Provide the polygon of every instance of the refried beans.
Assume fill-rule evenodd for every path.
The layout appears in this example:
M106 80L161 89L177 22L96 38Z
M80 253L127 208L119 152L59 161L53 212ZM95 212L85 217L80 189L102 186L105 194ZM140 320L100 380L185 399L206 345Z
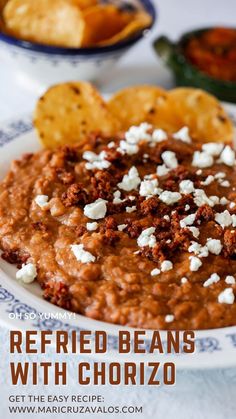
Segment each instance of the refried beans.
M79 147L67 147L24 155L21 159L12 163L11 169L0 186L0 244L3 258L21 268L33 263L45 299L59 306L98 320L134 327L152 329L198 329L215 328L236 325L236 204L236 175L234 150L223 144L210 143L205 145L191 142L186 128L172 137L159 130L154 131L147 123L132 129L125 136L109 139L92 134L83 149Z

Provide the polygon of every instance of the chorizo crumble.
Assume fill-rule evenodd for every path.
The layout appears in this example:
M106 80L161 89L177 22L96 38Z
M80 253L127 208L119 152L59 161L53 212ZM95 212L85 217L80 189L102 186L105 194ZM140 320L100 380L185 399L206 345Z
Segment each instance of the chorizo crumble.
M110 139L91 136L84 147L64 147L54 150L43 150L35 154L27 154L20 160L13 162L10 171L0 186L0 246L3 252L1 258L18 266L17 279L29 283L36 275L45 299L59 306L98 320L134 327L153 329L204 329L236 325L236 186L235 153L230 147L220 143L192 143L187 128L172 136L143 122L139 127L132 127L122 136Z

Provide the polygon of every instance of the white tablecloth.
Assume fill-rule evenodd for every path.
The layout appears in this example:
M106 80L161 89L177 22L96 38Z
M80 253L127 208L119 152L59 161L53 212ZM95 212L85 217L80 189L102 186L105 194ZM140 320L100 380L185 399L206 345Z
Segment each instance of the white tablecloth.
M143 387L113 388L108 386L96 388L79 387L75 384L65 389L40 386L36 388L31 387L12 389L9 385L9 366L8 331L0 326L0 349L1 353L0 362L1 367L0 382L0 417L8 419L12 417L7 410L7 400L9 393L21 394L25 392L33 394L47 394L51 393L60 394L85 393L94 394L98 393L104 396L107 405L143 405L143 414L136 417L179 419L235 419L236 405L236 369L227 370L195 371L178 372L176 385L170 388L166 387L155 388ZM156 1L158 8L158 19L157 24L150 38L131 50L111 74L103 76L99 82L99 86L106 94L123 86L139 83L147 83L159 84L165 87L172 87L172 79L170 74L157 59L150 45L151 41L159 34L165 33L174 39L183 31L211 24L220 24L235 25L236 7L236 0L230 0L218 1L214 0L161 0ZM23 84L15 78L15 69L5 68L0 64L0 122L26 112L32 111L37 95L30 87ZM109 417L129 418L135 415L105 415ZM70 367L71 371L76 367L72 359ZM105 417L98 415L93 416L85 415L85 417ZM28 416L23 414L17 417L24 418ZM40 419L43 419L44 415L39 415ZM51 415L46 417L51 419Z

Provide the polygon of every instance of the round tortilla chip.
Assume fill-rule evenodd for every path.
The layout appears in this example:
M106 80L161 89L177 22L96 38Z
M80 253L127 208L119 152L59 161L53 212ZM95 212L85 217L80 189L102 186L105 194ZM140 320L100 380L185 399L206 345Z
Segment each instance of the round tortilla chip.
M45 147L50 148L54 148L61 145L84 144L89 134L95 132L110 136L117 133L119 129L119 125L117 121L109 112L105 103L98 92L90 83L82 82L73 82L52 86L39 100L36 107L34 117L34 124L39 136L40 140Z
M149 122L156 126L164 129L169 128L170 132L174 132L185 126L189 127L191 137L199 141L206 142L214 141L217 142L232 142L233 138L233 126L231 121L218 100L213 96L200 89L190 88L177 88L168 92L165 100L160 100L153 114L148 121Z
M166 96L166 91L159 87L147 85L141 85L125 88L117 92L108 102L108 107L111 113L120 121L121 127L123 130L127 130L130 126L134 125L138 125L143 122L148 122L158 102L158 100Z
M22 39L29 41L48 45L70 47L80 47L84 28L84 22L82 13L76 5L69 1L65 0L39 0L35 1L29 0L9 0L4 9L3 14L7 32L16 37Z
M146 13L141 11L129 12L122 10L113 5L99 5L88 9L83 13L85 25L83 36L82 46L86 47L93 46L102 46L114 44L128 37L134 33L149 26L151 23L151 17Z
M193 138L196 138L202 141L232 142L234 133L233 125L230 119L220 103L214 96L200 89L184 88L175 88L170 93L171 101L175 103L176 113L179 119L182 119L182 125L187 125Z

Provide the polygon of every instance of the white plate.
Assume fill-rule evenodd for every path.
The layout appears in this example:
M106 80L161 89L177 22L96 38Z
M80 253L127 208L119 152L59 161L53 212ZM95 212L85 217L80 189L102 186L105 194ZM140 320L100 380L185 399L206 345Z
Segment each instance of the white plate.
M176 355L136 355L132 352L122 357L118 352L118 332L123 329L131 332L135 330L94 320L74 313L71 318L61 319L40 319L38 313L50 313L64 317L68 312L53 305L44 300L41 295L41 289L37 283L22 287L15 279L16 268L0 259L0 323L12 329L33 329L40 330L44 329L57 330L91 330L104 330L108 333L109 350L105 357L109 361L123 360L128 361L141 361L150 362L155 360L168 361L173 360L180 369L214 368L236 366L236 326L225 328L200 331L196 331L196 349L194 354L188 355L183 353ZM0 128L0 178L2 179L9 168L9 164L13 159L18 158L25 152L34 152L40 148L35 134L32 129L30 116L9 122ZM227 104L226 108L230 113L236 125L236 106ZM152 332L147 330L147 345ZM25 319L25 313L31 313L32 318ZM166 336L165 332L161 332L164 341ZM23 318L11 319L11 315Z

